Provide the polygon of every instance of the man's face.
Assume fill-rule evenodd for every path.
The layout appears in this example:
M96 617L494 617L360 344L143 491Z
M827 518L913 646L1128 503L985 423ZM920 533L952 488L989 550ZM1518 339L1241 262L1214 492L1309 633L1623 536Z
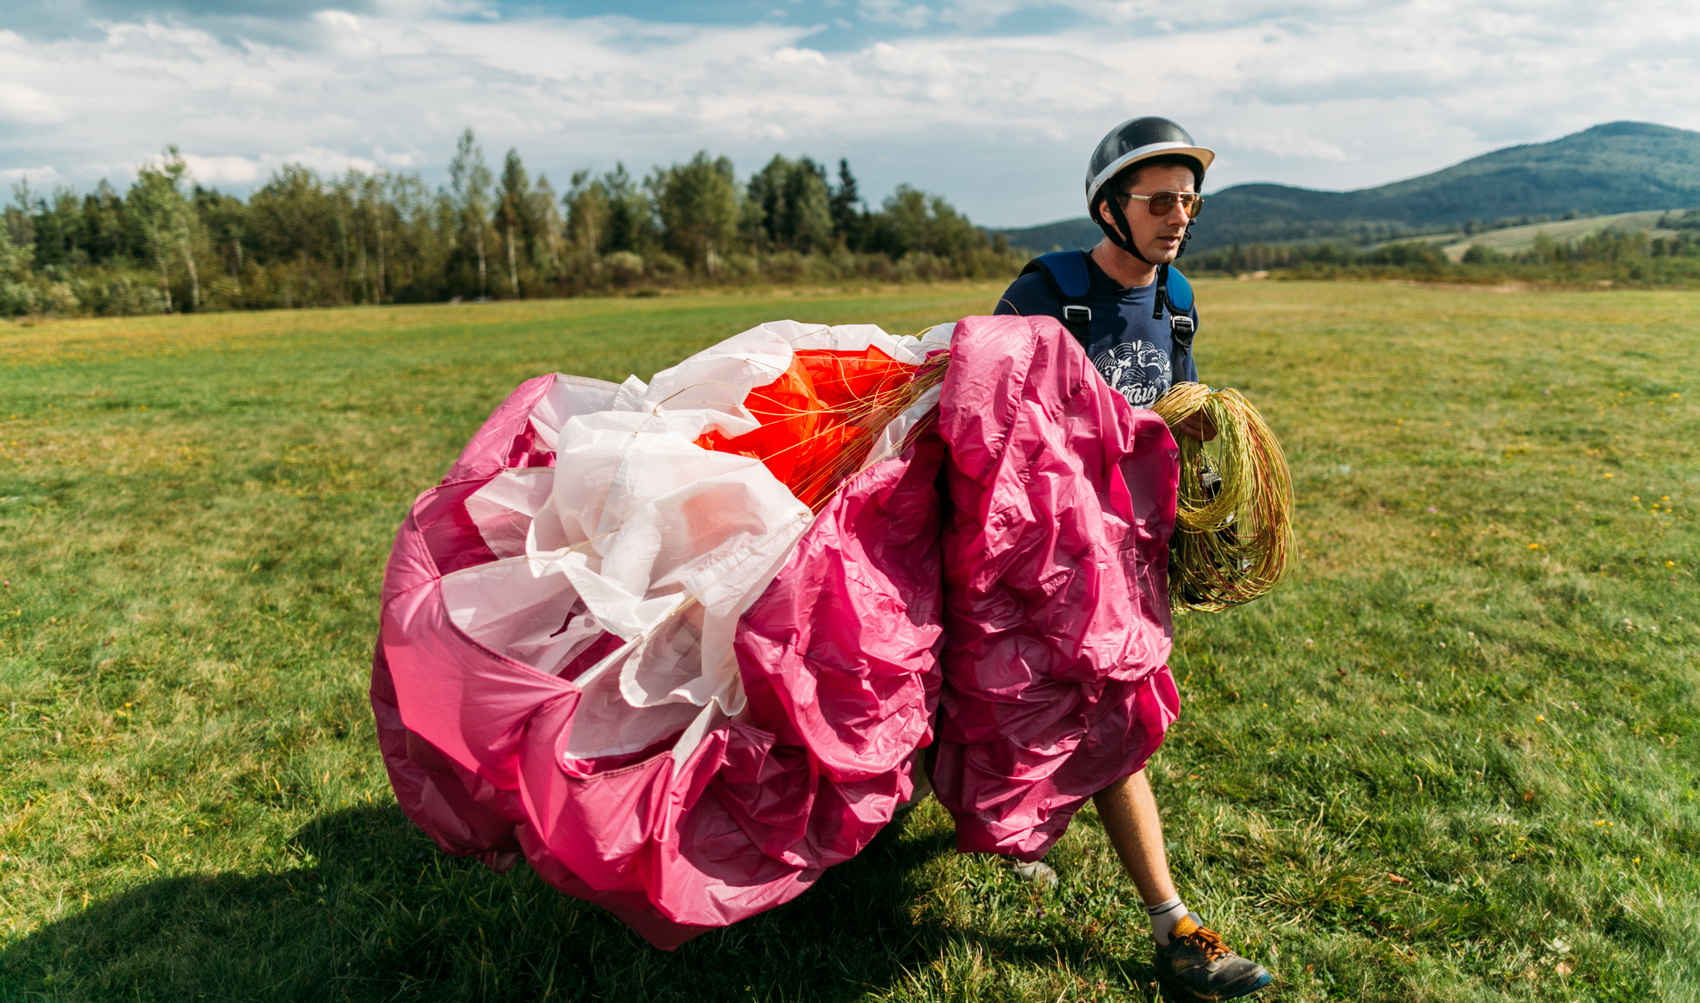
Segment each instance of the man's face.
M1158 165L1137 168L1131 184L1124 182L1112 193L1111 198L1120 199L1131 233L1132 242L1148 261L1160 264L1172 261L1179 252L1189 219L1185 208L1177 203L1166 215L1152 216L1145 200L1122 198L1121 193L1128 192L1139 195L1150 195L1159 192L1193 192L1195 188L1194 174L1190 168L1179 165ZM1112 227L1115 223L1107 205L1100 210Z

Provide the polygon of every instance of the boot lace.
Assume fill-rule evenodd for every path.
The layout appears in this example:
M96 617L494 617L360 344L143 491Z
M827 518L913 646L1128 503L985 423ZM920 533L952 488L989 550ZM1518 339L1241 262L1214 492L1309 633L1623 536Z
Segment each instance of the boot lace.
M1200 951L1208 961L1214 961L1226 957L1232 953L1213 930L1202 926L1177 938Z

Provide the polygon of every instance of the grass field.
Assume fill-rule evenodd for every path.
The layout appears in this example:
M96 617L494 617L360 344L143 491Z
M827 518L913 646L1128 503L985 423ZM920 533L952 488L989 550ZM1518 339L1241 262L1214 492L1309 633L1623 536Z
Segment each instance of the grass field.
M65 322L0 329L0 1001L66 999L1100 1000L1155 999L1143 916L1088 807L1052 854L1062 886L1044 894L979 858L954 855L948 818L930 802L792 904L666 953L650 949L604 913L557 894L522 866L502 875L440 853L396 808L379 758L365 695L382 568L399 518L515 383L551 369L616 379L652 371L760 320L865 321L903 332L986 308L997 288L964 285L752 298L701 296ZM1700 1000L1700 526L1700 293L1500 293L1395 284L1201 283L1200 371L1257 403L1286 445L1295 478L1299 555L1277 592L1235 612L1180 621L1174 661L1183 715L1152 767L1178 881L1190 904L1278 976L1264 1000Z
M1530 250L1539 235L1561 243L1573 241L1609 229L1624 233L1646 232L1649 238L1674 236L1678 231L1658 228L1658 221L1668 213L1663 210L1647 210L1554 221L1488 230L1469 236L1454 234L1432 239L1443 244L1443 251L1453 262L1460 261L1471 245L1477 245L1505 254L1514 254Z

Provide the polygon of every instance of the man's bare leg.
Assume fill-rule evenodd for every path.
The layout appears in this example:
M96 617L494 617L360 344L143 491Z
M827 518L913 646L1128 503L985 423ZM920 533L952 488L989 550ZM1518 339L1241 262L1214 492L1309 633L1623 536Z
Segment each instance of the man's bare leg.
M1107 835L1125 869L1134 882L1151 918L1159 976L1171 997L1202 1000L1230 999L1255 992L1272 982L1267 970L1227 949L1215 933L1203 928L1178 897L1169 869L1158 808L1143 769L1096 794L1094 800Z
M1095 794L1094 801L1109 840L1147 907L1159 904L1178 897L1170 872L1164 844L1160 817L1147 776L1143 769Z

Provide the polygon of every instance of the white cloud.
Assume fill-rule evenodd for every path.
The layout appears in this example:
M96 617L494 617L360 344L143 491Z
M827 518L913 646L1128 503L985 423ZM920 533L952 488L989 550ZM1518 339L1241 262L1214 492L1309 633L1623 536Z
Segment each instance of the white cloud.
M28 86L0 81L0 124L9 123L28 126L57 124L64 121L67 117L58 102L44 92Z
M375 0L376 11L383 16L393 18L416 18L439 17L449 18L466 17L496 18L498 14L495 4L482 2L478 0Z
M310 19L317 36L316 41L325 49L336 52L345 58L356 59L371 58L378 55L380 50L378 43L365 32L362 18L350 12L332 9L325 9L314 13Z
M190 176L195 180L209 185L248 186L260 181L263 177L259 162L251 158L232 156L202 156L190 153L182 156Z
M933 18L933 12L923 4L906 4L898 0L859 0L858 11L861 17L876 24L888 24L911 30L918 30L925 27Z
M1264 179L1322 188L1362 187L1424 172L1510 143L1541 141L1609 119L1635 118L1699 128L1700 20L1685 14L1686 2L1606 5L1587 17L1517 0L1425 0L1392 5L1351 0L1293 10L1270 1L1202 0L1164 30L1155 3L1067 0L1090 20L1074 28L1011 38L967 33L966 6L862 0L861 14L931 23L933 30L839 50L809 27L663 25L626 18L494 17L484 5L453 0L380 0L360 14L326 8L302 23L286 45L282 33L233 39L187 22L114 22L91 37L30 40L0 30L0 170L47 163L79 186L177 143L202 182L240 188L260 183L286 161L323 171L417 169L439 177L461 128L474 127L493 167L510 146L559 183L576 168L608 169L618 159L638 174L702 150L730 155L746 176L776 152L831 162L847 156L871 202L902 181L944 195L981 223L1019 225L1077 214L1086 155L1105 129L1132 114L1169 114L1221 154L1207 187Z
M996 24L1004 17L1029 5L1027 0L978 0L972 3L965 0L952 0L939 6L936 16L939 22L963 29L969 29Z
M829 65L826 57L820 51L804 48L782 47L774 52L772 56L773 61L779 65L788 66L818 68L825 68Z
M8 191L18 182L24 182L38 191L57 185L66 179L52 166L35 166L16 168L0 169L0 183L3 183Z
M269 154L261 158L261 163L268 174L286 164L300 164L324 175L337 175L352 171L369 174L376 173L382 166L372 158L314 146L276 154Z
M312 18L320 25L333 31L355 34L359 33L361 25L360 17L345 11L330 9L316 11Z
M1351 158L1344 148L1320 136L1293 126L1276 127L1252 124L1248 125L1232 125L1212 130L1212 143L1229 144L1240 150L1255 152L1286 159L1304 159L1334 163L1347 163Z

